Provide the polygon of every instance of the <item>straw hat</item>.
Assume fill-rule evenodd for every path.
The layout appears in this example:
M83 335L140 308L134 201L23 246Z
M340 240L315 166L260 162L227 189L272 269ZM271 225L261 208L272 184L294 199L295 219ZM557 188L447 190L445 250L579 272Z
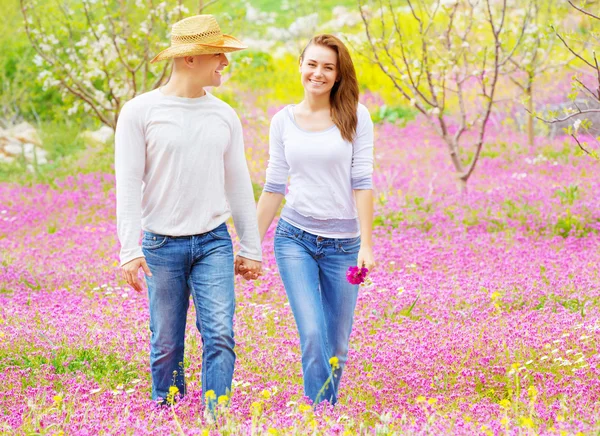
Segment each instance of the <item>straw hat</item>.
M171 46L157 55L151 62L155 62L166 59L189 56L230 52L246 49L247 47L242 42L231 36L223 34L216 20L213 15L196 15L177 22L173 25L171 35Z

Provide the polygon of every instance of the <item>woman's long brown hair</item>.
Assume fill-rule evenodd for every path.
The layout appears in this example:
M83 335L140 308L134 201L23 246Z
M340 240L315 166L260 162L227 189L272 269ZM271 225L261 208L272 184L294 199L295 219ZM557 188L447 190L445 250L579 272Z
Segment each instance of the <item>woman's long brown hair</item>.
M300 57L302 63L307 48L312 45L321 45L334 50L337 54L338 63L337 67L338 71L338 80L334 85L330 93L331 115L333 121L340 131L343 139L347 141L352 142L355 136L358 122L357 112L359 93L359 88L355 70L351 57L348 50L341 40L334 36L329 34L321 34L312 38L304 49Z

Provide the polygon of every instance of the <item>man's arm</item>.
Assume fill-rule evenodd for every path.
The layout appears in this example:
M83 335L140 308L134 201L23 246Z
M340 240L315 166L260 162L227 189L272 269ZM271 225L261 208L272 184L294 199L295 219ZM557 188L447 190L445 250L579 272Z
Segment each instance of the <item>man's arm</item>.
M142 119L140 113L133 108L131 104L126 104L120 114L115 133L115 160L117 219L117 229L119 240L121 244L120 262L124 279L137 291L141 291L141 285L137 276L138 271L141 266L147 274L151 275L144 258L139 242L141 227L141 188L145 165L146 146Z
M252 186L245 155L242 128L239 118L233 113L231 141L224 155L225 179L225 190L228 202L231 208L235 228L240 240L241 249L236 260L236 272L240 273L239 266L244 263L256 276L260 274L262 257L262 253L256 215L256 206Z

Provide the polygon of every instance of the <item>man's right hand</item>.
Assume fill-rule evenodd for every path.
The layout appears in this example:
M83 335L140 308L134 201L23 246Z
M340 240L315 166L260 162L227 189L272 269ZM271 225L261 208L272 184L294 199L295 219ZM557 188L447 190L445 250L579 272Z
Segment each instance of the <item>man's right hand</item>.
M140 266L147 276L153 276L148 266L144 257L140 257L132 260L125 264L121 267L122 275L125 280L135 291L140 292L142 291L142 283L138 277L138 273Z

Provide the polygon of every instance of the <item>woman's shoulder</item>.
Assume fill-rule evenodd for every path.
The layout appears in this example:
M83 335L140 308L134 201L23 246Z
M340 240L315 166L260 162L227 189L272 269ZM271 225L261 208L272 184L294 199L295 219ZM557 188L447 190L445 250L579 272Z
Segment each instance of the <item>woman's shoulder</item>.
M358 121L361 122L361 120L366 121L367 119L370 120L371 116L369 111L367 107L361 103L358 103L357 110Z
M286 121L290 119L290 112L292 108L294 106L293 104L289 104L282 107L272 116L271 121L271 125L283 125Z

